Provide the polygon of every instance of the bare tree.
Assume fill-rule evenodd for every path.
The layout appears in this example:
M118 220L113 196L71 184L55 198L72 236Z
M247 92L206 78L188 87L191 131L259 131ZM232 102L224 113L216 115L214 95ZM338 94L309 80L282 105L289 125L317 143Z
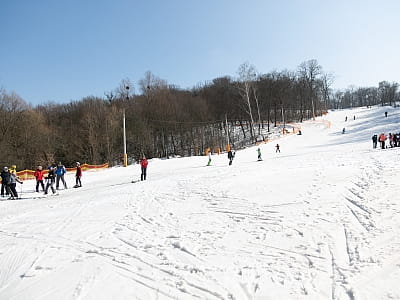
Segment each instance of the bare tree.
M311 59L300 64L299 68L298 66L298 71L300 76L305 82L307 86L308 90L308 95L311 102L312 117L315 121L315 102L316 84L317 78L322 72L322 68L315 59Z
M254 121L251 102L251 97L253 85L256 78L256 70L254 66L246 62L239 66L238 72L239 78L239 92L242 99L245 104L245 113L249 116L250 120L250 131L251 137L254 141Z

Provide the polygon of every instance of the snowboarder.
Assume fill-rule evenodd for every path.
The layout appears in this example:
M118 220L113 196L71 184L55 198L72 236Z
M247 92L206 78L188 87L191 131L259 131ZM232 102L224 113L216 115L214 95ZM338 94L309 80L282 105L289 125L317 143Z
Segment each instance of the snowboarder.
M229 165L232 165L233 159L235 155L230 149L228 152Z
M41 185L43 191L45 191L44 183L43 180L44 176L44 172L42 168L42 166L38 166L35 172L34 171L34 176L36 179L36 192L39 192L39 185Z
M64 186L64 189L67 189L67 185L64 178L64 174L67 172L65 167L60 161L57 166L55 171L56 175L56 187L57 191L59 188L59 184L60 180L61 180Z
M10 167L10 181L9 185L10 197L11 195L10 199L16 199L18 198L18 194L16 188L16 184L17 182L21 184L23 184L24 183L20 180L19 179L16 173L16 166L14 164L11 169ZM14 166L15 168L13 168Z
M373 145L373 149L376 149L377 145L378 137L375 133L372 137Z
M279 152L280 154L280 145L278 144L276 144L275 148L276 146L276 153Z
M76 175L75 173L76 181L76 185L74 186L75 188L82 187L81 180L82 174L82 170L79 162L76 162Z
M44 194L48 194L48 189L51 188L53 194L57 193L56 192L54 188L54 185L56 176L55 169L55 165L50 165L48 169L48 175L46 178L47 181L45 190Z
M1 190L1 196L4 197L4 195L9 195L9 186L8 186L10 182L10 173L8 169L9 168L5 166L2 171L0 176L1 176L2 181Z
M141 181L146 180L146 178L148 162L145 156L144 155L140 161L141 169Z
M261 155L261 151L259 147L257 150L258 156L258 161L261 161L262 159Z

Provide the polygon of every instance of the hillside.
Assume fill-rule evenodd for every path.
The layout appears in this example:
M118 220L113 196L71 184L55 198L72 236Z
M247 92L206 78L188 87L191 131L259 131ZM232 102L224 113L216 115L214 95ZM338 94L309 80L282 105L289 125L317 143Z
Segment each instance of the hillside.
M398 284L400 280L400 211L398 175L400 148L386 149L372 149L371 135L400 131L400 108L374 107L331 112L323 118L301 124L303 134L286 136L277 141L260 145L263 161L257 162L257 146L238 151L231 167L225 154L212 156L212 166L206 167L207 157L196 157L149 161L148 178L145 182L130 183L141 175L138 165L82 174L83 188L62 190L58 196L40 197L33 192L34 181L24 182L21 200L0 201L0 299L263 299L385 299L400 299ZM281 153L275 153L275 143L280 143ZM74 183L73 173L67 177L70 186Z

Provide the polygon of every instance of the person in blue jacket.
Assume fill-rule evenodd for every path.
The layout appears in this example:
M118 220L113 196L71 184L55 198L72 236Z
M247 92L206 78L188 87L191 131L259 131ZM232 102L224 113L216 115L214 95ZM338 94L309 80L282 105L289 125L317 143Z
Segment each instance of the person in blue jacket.
M67 185L65 179L64 180L64 175L67 172L65 167L60 161L57 166L55 171L56 175L56 187L57 191L59 188L59 184L60 180L61 180L64 186L64 189L67 189Z

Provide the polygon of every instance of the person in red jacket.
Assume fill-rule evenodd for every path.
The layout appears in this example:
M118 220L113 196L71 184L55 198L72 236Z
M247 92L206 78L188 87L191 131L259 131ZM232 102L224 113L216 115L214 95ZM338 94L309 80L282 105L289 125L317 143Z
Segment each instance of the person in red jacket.
M35 172L34 171L34 176L36 179L36 192L39 192L39 185L41 185L43 191L45 191L44 183L43 180L44 176L44 172L42 166L38 166Z
M80 187L82 187L81 179L82 175L82 170L79 162L76 162L76 175L75 173L76 181L76 185L74 186L75 188Z
M141 169L141 181L146 180L146 174L148 163L148 162L144 155L140 161Z

